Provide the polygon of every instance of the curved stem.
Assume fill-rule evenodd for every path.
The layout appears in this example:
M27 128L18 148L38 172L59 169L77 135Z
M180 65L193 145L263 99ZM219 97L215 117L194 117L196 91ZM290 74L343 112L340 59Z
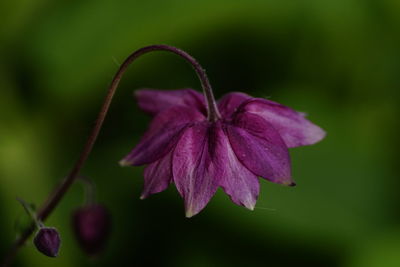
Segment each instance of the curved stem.
M85 206L92 205L96 202L95 199L95 185L93 181L87 177L79 176L78 179L82 184L84 188L84 204Z
M37 214L37 220L44 221L48 217L58 204L73 183L77 178L79 173L90 153L97 138L116 90L123 75L131 63L140 56L153 51L164 51L171 52L183 58L192 65L199 78L207 101L208 119L210 121L217 121L220 117L213 94L212 89L205 71L201 66L194 58L184 51L174 47L166 45L151 45L139 49L132 53L122 64L116 73L111 83L108 88L108 92L106 96L94 126L81 154L71 171L64 179L60 185L53 191L39 210ZM5 260L2 266L6 266L11 262L19 248L23 245L30 236L34 230L34 225L31 225L15 242Z

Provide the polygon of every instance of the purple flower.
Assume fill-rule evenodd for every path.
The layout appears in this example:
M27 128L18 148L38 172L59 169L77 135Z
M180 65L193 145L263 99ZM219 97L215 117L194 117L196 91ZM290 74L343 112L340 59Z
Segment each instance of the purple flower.
M253 210L260 190L258 176L275 183L291 186L295 185L291 177L290 159L288 148L313 144L321 140L326 135L323 130L306 119L304 115L278 103L266 99L254 98L243 93L229 93L216 103L216 119L207 118L209 105L202 94L190 89L172 91L148 89L135 91L140 108L154 116L149 128L140 142L120 163L124 165L147 165L144 171L144 188L141 198L163 191L173 182L184 199L187 218L201 211L207 204L220 186L227 193L233 202Z
M37 233L33 241L35 246L40 252L49 257L56 257L58 254L59 249L61 241L60 242L60 237L57 230L55 228L45 227L41 227Z
M72 223L76 238L84 251L89 255L96 255L102 251L108 239L110 231L111 225L111 217L107 209L103 206L99 204L93 204L91 205L83 206L74 211L72 219Z

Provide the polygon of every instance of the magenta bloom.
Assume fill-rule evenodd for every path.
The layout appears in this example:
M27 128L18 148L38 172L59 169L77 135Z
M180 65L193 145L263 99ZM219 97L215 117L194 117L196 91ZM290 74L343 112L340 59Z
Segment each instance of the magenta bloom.
M325 135L323 130L306 119L304 115L278 103L266 99L254 98L243 93L229 93L217 102L217 119L207 119L207 104L202 94L190 89L170 91L164 90L143 89L135 92L140 108L154 116L149 128L138 145L121 161L121 165L147 165L144 171L144 187L142 198L165 190L170 183L174 183L185 202L186 216L190 217L201 211L207 204L220 186L227 193L233 202L249 209L254 208L260 189L258 177L264 178L272 182L292 186L296 184L292 180L288 148L313 144L321 140Z

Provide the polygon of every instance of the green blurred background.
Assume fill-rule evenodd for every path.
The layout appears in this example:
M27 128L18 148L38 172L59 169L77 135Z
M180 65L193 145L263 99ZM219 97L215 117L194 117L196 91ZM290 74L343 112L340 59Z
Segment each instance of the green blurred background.
M98 200L109 208L113 216L113 232L105 253L96 260L87 259L77 245L70 228L70 213L83 202L82 187L76 183L46 224L59 228L63 241L59 258L51 259L39 254L30 243L19 252L14 266L324 266L373 267L400 266L400 234L398 160L398 127L400 74L400 0L341 0L179 1L175 0L123 1L91 0L87 1L5 0L0 4L0 256L4 255L16 236L15 225L27 219L15 196L39 204L73 165L89 133L111 78L124 58L135 49L149 44L162 43L178 46L195 56L207 70L217 98L230 91L242 91L258 97L267 97L309 114L309 118L328 132L326 139L314 146L292 149L293 174L298 186L291 189L261 180L262 189L255 211L251 212L230 202L227 196L220 191L200 214L190 219L184 218L183 203L173 185L167 191L142 201L139 197L143 182L142 168L120 168L117 163L136 143L145 130L150 118L139 111L132 97L134 89L144 87L169 89L189 87L201 89L193 71L183 60L173 55L159 52L144 56L132 65L123 79L96 145L82 173L96 182Z

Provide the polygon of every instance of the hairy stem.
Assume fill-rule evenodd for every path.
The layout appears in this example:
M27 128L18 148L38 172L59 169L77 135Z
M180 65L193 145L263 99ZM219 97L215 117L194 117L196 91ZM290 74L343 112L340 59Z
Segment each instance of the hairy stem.
M184 51L174 47L166 45L151 45L139 49L132 53L120 66L108 88L108 91L91 133L78 159L70 172L61 183L49 196L37 213L37 219L40 221L45 221L55 208L77 178L79 173L88 157L98 136L116 90L123 75L131 63L139 57L153 51L164 51L171 52L183 58L192 65L199 78L207 101L208 119L210 121L217 121L220 117L210 83L204 69L201 66L194 58ZM33 232L36 226L33 224L16 240L3 262L2 266L6 266L10 264L19 248L23 245Z

